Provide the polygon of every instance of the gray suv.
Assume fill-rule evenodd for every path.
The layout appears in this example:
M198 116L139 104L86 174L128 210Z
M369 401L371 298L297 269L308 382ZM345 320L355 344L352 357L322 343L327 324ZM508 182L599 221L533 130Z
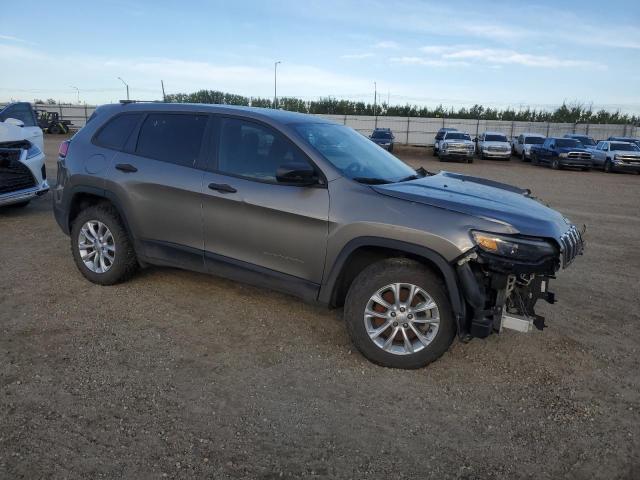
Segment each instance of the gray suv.
M99 107L86 126L60 148L57 183L53 195L55 217L62 230L71 237L71 251L79 271L92 282L107 286L124 280L145 265L165 265L209 273L277 290L332 307L344 306L345 324L355 345L370 360L388 367L418 368L438 359L447 349L456 335L462 340L486 336L510 324L543 327L543 319L533 311L538 298L553 302L548 281L583 251L582 233L560 214L532 198L529 191L483 179L452 173L415 170L352 129L317 117L275 110L227 106L148 103L126 103Z

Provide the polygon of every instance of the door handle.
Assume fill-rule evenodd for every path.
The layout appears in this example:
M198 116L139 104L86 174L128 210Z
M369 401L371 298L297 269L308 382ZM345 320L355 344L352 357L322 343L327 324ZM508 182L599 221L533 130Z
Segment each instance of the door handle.
M116 164L115 168L121 171L128 173L137 172L138 170L136 167L130 164Z
M236 189L231 186L227 184L222 184L210 183L208 186L209 189L217 191L223 193L236 193L238 189Z

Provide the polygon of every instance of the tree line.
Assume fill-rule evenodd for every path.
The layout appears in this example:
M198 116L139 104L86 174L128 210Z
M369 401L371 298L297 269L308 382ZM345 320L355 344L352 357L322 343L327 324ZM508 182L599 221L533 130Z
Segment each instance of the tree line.
M408 104L402 105L389 105L384 102L377 104L328 97L315 100L307 100L291 97L280 97L277 102L277 107L289 111L313 114L368 115L411 117L474 119L489 120L574 123L615 124L640 124L640 117L619 112L612 112L604 110L593 111L590 106L579 103L564 103L554 110L533 109L529 108L516 110L512 108L500 109L482 106L477 104L469 108L463 107L458 109L446 108L442 105L433 108ZM250 97L213 90L202 90L192 93L168 94L165 99L167 102L221 104L274 108L273 99L257 97Z

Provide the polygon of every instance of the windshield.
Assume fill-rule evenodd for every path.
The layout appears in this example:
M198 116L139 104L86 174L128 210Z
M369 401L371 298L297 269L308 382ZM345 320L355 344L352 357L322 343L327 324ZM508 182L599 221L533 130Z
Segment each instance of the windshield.
M572 137L577 140L585 146L595 146L596 144L594 140L589 137L583 136L579 136L581 137Z
M540 145L544 143L545 139L544 137L526 137L524 141L525 144L538 145Z
M352 179L369 180L372 184L374 179L384 182L394 182L416 176L416 171L394 156L351 128L340 125L303 123L294 125L295 129L305 142L309 144L328 161L347 177Z
M485 137L485 141L494 142L508 142L506 136L502 135L486 134Z
M636 145L629 143L611 143L610 148L610 150L615 151L639 151L638 147Z
M557 147L580 147L582 146L580 142L576 140L572 139L569 139L564 138L560 139L556 139L555 143Z
M456 132L448 132L446 135L445 139L450 140L450 139L457 140L471 140L469 134Z
M391 132L387 131L374 131L372 135L372 138L381 139L390 139L393 137L392 136Z

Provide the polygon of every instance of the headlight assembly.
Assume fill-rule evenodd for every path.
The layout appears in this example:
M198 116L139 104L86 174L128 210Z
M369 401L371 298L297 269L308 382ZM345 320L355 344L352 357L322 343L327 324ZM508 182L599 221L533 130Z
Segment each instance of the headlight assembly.
M559 156L561 158L567 158L568 156L568 154L566 153L560 153Z
M29 159L41 154L42 152L39 148L39 147L34 144L31 144L27 151L27 159Z
M495 234L486 232L472 231L471 234L476 245L482 250L488 253L513 260L535 262L549 256L555 256L557 253L555 247L550 243L544 240L540 239L521 238Z

